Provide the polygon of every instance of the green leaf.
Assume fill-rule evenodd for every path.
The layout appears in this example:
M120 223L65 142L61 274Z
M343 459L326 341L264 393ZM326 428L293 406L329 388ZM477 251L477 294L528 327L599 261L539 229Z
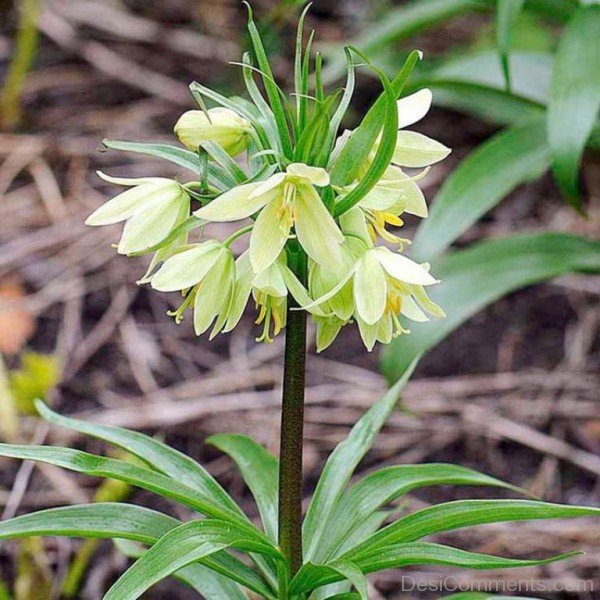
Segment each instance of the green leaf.
M443 307L447 314L445 319L421 324L411 323L411 334L396 339L383 351L382 370L391 382L403 375L416 358L429 350L475 313L504 295L526 286L571 272L600 272L600 243L569 234L553 233L537 234L524 234L483 242L433 261L432 272L443 282L431 288L431 298Z
M279 136L274 114L270 107L263 97L253 77L254 69L252 66L249 53L244 53L242 59L243 75L245 84L249 95L262 117L262 121L264 129L270 148L277 153L283 154L280 136Z
M451 566L470 569L500 569L537 566L551 563L581 554L576 551L539 560L522 560L505 558L465 551L444 545L429 543L408 543L376 549L371 554L366 554L356 561L359 571L365 574L412 565L433 565ZM308 564L303 567L291 584L291 593L297 593L306 592L315 587L335 582L344 576L337 567L336 563L329 563L324 565L316 565Z
M232 187L237 184L247 182L248 177L233 158L217 143L210 141L206 141L201 144L202 148L206 151L209 156L221 166L223 170L232 180Z
M277 549L263 541L262 537L249 531L245 528L240 528L228 523L212 519L188 522L170 531L159 540L130 567L109 590L103 600L135 600L156 583L191 564L227 548L233 548L244 551L261 553L276 558L282 558Z
M168 532L182 524L178 520L149 509L123 503L99 503L71 506L44 510L0 522L0 539L11 539L34 536L60 536L107 539L114 538L137 541L146 544L153 544ZM206 558L203 562L206 566L237 581L252 590L267 597L268 591L264 583L254 572L235 557L222 553Z
M120 428L88 422L63 416L53 411L43 402L37 401L36 407L40 415L48 422L99 439L122 449L139 458L155 469L177 481L200 492L216 504L242 515L244 514L234 501L220 485L203 467L186 455L153 438L138 432Z
M216 572L209 568L200 564L192 564L175 572L173 576L198 592L206 600L248 600L248 595L242 590L238 584L225 576Z
M577 9L579 5L579 0L527 0L526 4L527 8L535 11L545 17L560 23L567 21Z
M92 504L69 506L44 510L16 517L0 522L0 539L11 539L34 536L64 536L88 538L112 538L116 537L151 544L175 527L179 526L181 521L149 509L123 503L96 503Z
M253 20L250 5L246 2L249 12L248 22L247 25L258 66L263 74L262 78L265 90L272 110L274 115L282 145L284 154L287 158L291 158L292 150L292 145L287 118L287 108L281 98L282 93L276 83L259 33Z
M174 573L173 577L199 592L207 600L220 600L225 597L234 600L248 600L248 596L234 580L228 575L224 575L202 564L196 563L183 568ZM112 541L118 550L127 557L138 559L146 552L147 548L135 542L128 540L117 538ZM237 560L223 552L220 559ZM253 578L257 577L253 571L249 570ZM215 557L208 557L205 561L209 561ZM259 584L264 585L259 577ZM244 563L239 563L245 568Z
M420 225L411 248L411 256L417 260L428 260L440 254L465 231L516 187L526 182L537 179L549 168L549 160L544 123L540 118L524 126L500 132L475 149L448 177L435 198L428 218Z
M543 116L545 106L548 100L553 62L553 58L549 53L513 51L510 56L511 92L506 92L503 74L495 51L486 51L454 58L441 66L432 70L415 76L407 87L407 93L428 86L434 93L434 100L436 104L472 114L484 120L501 125L524 123L534 118Z
M272 541L277 542L278 516L278 461L268 450L247 436L228 434L217 434L207 439L207 443L213 445L231 457L236 463L257 504L265 531Z
M369 557L376 551L391 546L413 542L431 534L484 524L493 523L586 516L600 516L600 508L563 505L524 500L463 500L431 506L401 518L373 535L363 543L346 554L343 558L356 562Z
M386 86L384 84L384 91L371 107L359 125L353 132L341 150L333 165L331 172L331 182L337 186L345 186L353 183L368 157L378 136L381 132L387 117L389 116L388 124L393 117L397 119L397 112L392 118L389 103L390 99ZM418 52L414 51L409 56L398 74L391 83L391 90L394 96L394 100L400 96L411 73L419 58ZM388 84L385 79L381 78L382 83Z
M213 503L211 499L204 494L166 475L125 461L99 456L72 449L47 446L25 446L0 444L0 456L43 462L87 475L115 479L155 493L178 502L203 514L224 520L250 530L255 529L244 515Z
M359 47L367 54L374 55L379 51L422 31L440 24L466 12L485 9L490 5L486 0L414 0L405 6L385 11L385 17L378 23L369 25L364 32L352 41L352 45ZM331 83L344 75L345 67L343 60L336 57L330 61L323 73L323 78L326 83Z
M314 494L307 511L303 526L303 537L306 546L304 558L306 562L311 560L316 553L324 536L329 535L324 526L327 522L338 500L357 466L368 451L381 428L396 404L399 395L413 371L409 368L401 379L372 407L365 414L354 426L346 439L337 446L329 457L317 484Z
M511 47L512 33L518 18L523 8L524 0L497 0L496 7L496 28L497 44L506 85L506 90L510 92L511 84L509 57Z
M361 600L369 600L368 594L367 581L361 569L349 561L338 560L328 564L330 565L328 566L338 572L343 578L348 580L357 591Z
M200 161L197 154L186 149L165 144L122 141L104 139L102 143L108 148L128 152L138 153L164 159L187 169L198 175L201 169ZM227 189L229 181L222 169L218 165L212 164L208 164L208 179L211 184L220 189Z
M598 117L600 105L600 52L596 51L600 32L600 6L580 7L568 24L560 40L556 54L547 118L548 137L552 160L553 171L557 182L565 195L574 208L582 210L579 194L579 168L586 143L591 134Z
M339 550L351 535L353 531L374 513L412 490L435 485L457 485L492 486L521 491L517 488L492 477L464 467L448 464L433 464L391 466L375 471L364 477L345 492L337 504L325 528L328 533L314 558L319 563L339 555Z

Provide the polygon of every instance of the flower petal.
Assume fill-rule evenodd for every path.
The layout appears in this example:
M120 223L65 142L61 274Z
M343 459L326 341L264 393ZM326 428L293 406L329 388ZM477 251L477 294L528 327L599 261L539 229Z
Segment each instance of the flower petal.
M387 293L387 285L384 271L377 258L373 250L366 252L360 260L354 278L354 297L357 314L368 324L375 324L383 315L385 310Z
M290 227L283 221L278 213L279 209L277 201L272 201L261 211L256 221L251 234L250 243L250 260L255 273L259 273L274 263L282 251L287 241L290 231Z
M425 268L414 261L400 254L391 252L388 248L383 247L379 247L374 250L377 260L389 275L399 281L410 284L423 285L430 285L440 282L431 276Z
M398 115L398 128L402 129L411 125L421 120L426 115L430 108L432 103L432 93L430 89L425 88L397 101Z
M85 221L86 225L96 226L113 224L127 219L143 208L146 203L150 203L157 199L168 200L169 196L177 198L181 192L181 188L178 183L172 180L163 179L156 182L145 182L121 193L109 200L93 212Z
M389 212L396 214L400 214L404 212L423 218L428 217L428 207L423 192L416 183L428 169L416 176L412 177L406 174L398 167L391 166L386 172L386 178L384 183L389 186L393 186L399 192L399 196L394 204L388 208Z
M303 163L292 163L287 167L286 172L290 175L306 179L314 185L321 187L329 185L330 181L329 175L325 169L318 167L309 166Z
M208 329L213 321L222 311L227 309L230 298L231 287L234 283L235 275L235 263L230 251L221 248L218 258L213 267L206 275L200 284L194 303L194 327L196 335L200 335Z
M185 203L189 206L190 198L183 190L179 195L166 198L159 196L154 198L150 201L144 202L143 207L132 216L126 223L118 248L119 254L129 254L135 252L140 252L152 247L164 240L176 226L181 212L181 204Z
M209 221L220 222L226 222L240 220L249 217L255 213L268 203L271 197L267 194L252 197L255 190L263 184L260 183L251 183L235 187L222 194L200 209L194 212L195 216Z
M451 150L442 144L422 134L411 131L399 131L393 157L392 162L400 166L411 167L415 168L428 166L436 163L444 159L450 154Z
M402 304L401 313L409 319L416 322L426 322L430 320L425 313L421 309L411 296L404 296L402 299Z
M437 304L430 299L424 289L420 286L411 286L411 291L416 301L421 307L432 315L438 318L444 318L446 315L445 311Z
M261 196L270 192L274 190L284 182L286 178L286 174L280 172L272 175L266 180L258 183L258 187L256 189L251 195L251 200L258 196Z
M287 297L287 289L280 265L276 261L267 268L258 273L253 280L253 287L271 296L280 297Z
M233 297L228 310L227 322L223 331L228 332L235 328L242 316L250 296L254 274L250 262L249 251L245 251L236 261L236 278L233 293Z
M310 185L303 185L298 185L295 204L296 212L295 227L299 242L308 255L319 264L327 268L334 270L341 266L341 257L340 246L344 238L335 221L324 205L316 190Z
M379 324L368 324L363 321L360 317L357 317L356 320L359 327L359 331L364 344L367 350L371 352L377 340L379 329Z
M315 318L316 324L316 337L317 353L321 352L331 345L339 333L344 323L344 322L335 317L325 318L320 318Z
M201 281L219 258L222 248L217 242L211 241L203 244L199 244L178 253L167 259L151 280L151 284L154 289L165 292L182 290L191 287Z
M370 237L364 213L357 205L340 216L340 225L344 234L354 236L351 238L347 238L347 243L351 240L356 240L357 237L365 244L367 248L371 247L373 243Z

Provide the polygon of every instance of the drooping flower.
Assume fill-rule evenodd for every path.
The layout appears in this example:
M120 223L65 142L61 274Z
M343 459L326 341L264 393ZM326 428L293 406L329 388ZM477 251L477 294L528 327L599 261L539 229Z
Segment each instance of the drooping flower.
M101 206L86 219L86 224L94 226L107 225L125 221L126 223L117 249L120 254L128 254L145 251L160 243L190 214L190 197L182 186L176 181L164 178L143 178L135 179L110 177L98 171L100 178L112 183L132 187L116 196Z
M290 164L284 173L276 173L263 182L240 185L221 195L204 207L194 213L197 217L210 221L233 221L246 218L260 211L253 228L250 241L250 260L253 269L257 274L272 265L281 253L290 236L293 227L300 243L308 255L316 262L334 269L340 265L340 247L344 237L315 188L329 185L329 174L323 169L299 163Z
M180 322L185 311L193 302L194 314L194 327L197 335L204 333L216 319L210 339L222 329L226 321L233 293L235 280L235 262L231 249L216 241L212 240L203 243L191 245L167 259L151 280L152 288L161 291L184 291L186 300L174 314L176 321Z
M386 229L388 225L399 227L403 225L403 221L400 217L405 212L425 219L429 213L423 193L416 183L426 171L415 177L408 176L399 168L392 165L386 171L382 178L351 211L360 211L372 241L376 241L377 236L393 244L401 246L401 244L410 242L393 234ZM348 192L354 188L356 183L343 189L339 199L343 198L343 193Z
M355 319L366 347L370 351L376 342L389 343L392 338L408 331L402 325L399 318L401 314L413 321L428 321L426 311L437 317L444 316L443 310L430 300L423 288L439 282L429 273L427 265L421 265L400 254L394 253L384 247L367 247L357 237L352 253L360 252L360 256L347 274L340 276L335 273L327 273L321 269L314 274L309 287L312 297L329 286L327 291L311 303L302 307L310 312L315 307L321 307L324 312L331 312L335 318L315 319L323 329L322 340L318 345L319 351L331 343L345 322Z
M191 110L184 113L177 122L174 128L175 133L183 144L192 151L197 151L201 144L208 141L212 141L218 144L231 156L236 156L246 149L250 140L251 124L232 110L224 107L216 107L205 112L201 110Z
M288 293L292 295L299 304L305 304L311 301L310 297L300 282L287 265L285 253L281 254L276 261L266 269L256 274L252 268L249 251L245 251L236 261L236 281L232 301L230 305L226 322L223 329L224 333L233 330L238 323L251 296L254 300L258 315L256 324L264 326L262 332L256 341L272 342L274 336L278 335L286 323ZM324 314L318 308L316 314Z

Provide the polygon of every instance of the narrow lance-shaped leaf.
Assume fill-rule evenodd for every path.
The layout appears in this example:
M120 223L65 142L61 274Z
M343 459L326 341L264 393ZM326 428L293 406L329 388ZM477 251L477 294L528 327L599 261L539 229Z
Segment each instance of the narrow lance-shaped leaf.
M410 367L404 375L355 425L346 439L336 447L327 461L319 480L305 518L303 528L303 537L306 545L305 554L305 561L311 560L320 545L322 537L329 535L324 526L355 469L370 448L374 440L396 403L400 393L405 386L412 372Z
M598 40L600 36L600 5L580 7L568 24L560 40L556 55L547 117L548 137L552 160L553 172L558 183L570 203L578 210L582 210L579 194L579 168L584 148L597 121L600 104L600 53L597 48Z
M428 261L440 254L465 231L516 187L528 181L536 179L549 167L549 157L543 120L537 118L532 123L497 134L475 149L448 177L433 201L429 216L419 227L410 250L411 256L418 261Z
M337 157L331 171L331 180L334 185L343 186L351 184L356 178L359 171L366 161L390 111L389 102L389 94L384 85L384 91L369 110L358 127L354 130ZM413 51L408 57L400 71L391 83L391 90L395 100L399 97L411 73L419 59L419 52ZM390 119L394 118L389 114ZM395 116L397 120L397 110Z
M453 58L440 66L412 77L406 88L407 93L426 87L433 91L435 104L468 113L495 124L505 125L524 124L536 117L543 118L548 100L554 58L551 54L536 52L513 51L510 56L511 92L506 92L504 77L495 51L486 51Z
M95 503L93 504L69 506L44 510L16 517L0 522L0 539L12 539L33 536L63 536L89 538L122 538L151 544L175 527L181 524L178 520L153 510L124 503Z
M96 503L92 504L71 506L49 509L28 514L0 522L0 539L12 539L34 536L60 536L105 539L114 538L152 544L162 537L169 531L181 525L179 520L149 509L124 503ZM203 564L220 573L224 574L259 594L268 598L270 592L258 575L238 559L223 552L202 560Z
M193 488L204 494L217 504L242 515L244 514L234 501L213 477L198 463L186 455L153 438L138 432L116 427L93 423L63 416L53 411L41 401L36 401L36 407L40 415L48 422L104 441L120 448L139 458L158 471L185 485Z
M370 65L378 74L384 89L385 107L383 117L383 126L381 130L378 148L366 172L355 187L335 206L334 215L339 217L357 204L379 181L389 166L394 154L398 133L398 111L396 105L396 97L392 85L383 72ZM335 164L342 160L342 155L345 150L344 146ZM352 48L360 57L367 58L359 51ZM355 131L345 145L351 144ZM362 153L368 152L369 148L362 148Z
M199 563L195 563L185 567L174 573L173 577L199 592L207 600L220 600L224 598L235 600L248 600L248 596L239 585L234 569L218 572L209 567ZM119 552L129 558L138 559L147 551L146 547L133 541L120 538L116 538L112 540ZM209 563L219 557L224 564L230 561L236 561L237 567L241 566L251 574L252 578L257 577L255 573L249 569L245 565L223 551L213 556L203 559L205 564ZM260 590L260 584L264 585L262 581L258 578Z
M25 446L0 444L0 456L43 462L74 471L92 476L112 478L155 493L178 502L203 514L224 520L258 532L245 516L215 504L205 495L161 473L124 461L95 455L73 449L44 446Z
M273 112L283 147L284 156L291 158L292 144L288 124L286 107L281 97L281 92L276 83L259 33L252 16L252 10L249 4L245 2L248 8L248 29L259 68L263 74L262 78L271 108Z
M208 519L184 524L167 533L134 563L117 581L105 595L104 600L136 600L147 590L158 582L190 564L227 548L233 548L244 551L263 553L274 558L281 558L278 550L272 546L263 542L261 537L231 524L212 519Z
M396 339L384 350L382 368L387 378L392 381L403 375L415 359L430 349L471 316L502 296L525 286L571 272L600 272L600 244L574 235L554 233L516 235L501 239L482 242L465 250L457 251L432 262L432 271L443 282L430 290L431 298L442 306L448 315L445 319L433 322L411 324L411 334Z
M252 493L258 507L265 530L271 540L277 542L278 492L278 475L279 469L277 459L265 448L250 438L242 435L218 434L208 438L207 443L211 444L227 454L236 462L247 485Z
M200 172L200 162L197 154L186 149L166 144L141 142L133 142L103 139L102 144L111 149L142 154L163 159L178 165L191 171L198 176ZM226 189L229 182L229 180L219 165L213 164L208 164L208 181L220 189Z
M600 508L563 505L524 500L464 500L435 505L418 511L402 518L374 534L364 542L344 555L343 558L356 562L383 548L416 541L430 534L490 523L515 522L526 520L580 517L581 516L600 516Z
M511 85L511 80L509 58L513 31L524 4L524 0L497 0L496 11L496 34L498 49L506 84L507 91L510 91Z
M429 543L408 543L378 549L356 560L356 565L364 574L413 565L434 565L451 566L472 569L499 569L538 566L569 558L580 553L572 552L539 560L528 560L512 559L465 551L444 545ZM326 585L340 580L344 575L339 572L335 562L322 565L307 564L300 571L293 581L291 587L291 593L299 593L307 591L316 586Z
M368 474L347 490L340 499L325 528L328 532L314 559L319 562L333 558L351 535L353 531L375 512L413 490L436 485L453 485L492 486L521 491L511 485L489 476L464 467L448 464L400 465L387 467Z
M371 25L361 34L353 40L352 44L360 48L366 53L373 56L380 50L388 48L390 44L406 39L412 35L442 23L456 16L476 10L486 9L490 6L487 0L415 0L395 9L386 11L384 19L377 23ZM344 62L336 57L332 57L323 74L323 78L326 83L332 83L344 74Z

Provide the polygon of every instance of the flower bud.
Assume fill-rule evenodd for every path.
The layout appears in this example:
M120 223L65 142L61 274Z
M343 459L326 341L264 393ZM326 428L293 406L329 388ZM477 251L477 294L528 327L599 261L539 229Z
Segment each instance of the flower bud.
M184 145L192 151L197 151L199 146L204 142L211 141L217 143L231 156L235 156L246 150L249 140L250 123L235 112L226 108L219 107L208 110L206 114L203 110L193 110L185 112L179 119L175 126L174 131Z

